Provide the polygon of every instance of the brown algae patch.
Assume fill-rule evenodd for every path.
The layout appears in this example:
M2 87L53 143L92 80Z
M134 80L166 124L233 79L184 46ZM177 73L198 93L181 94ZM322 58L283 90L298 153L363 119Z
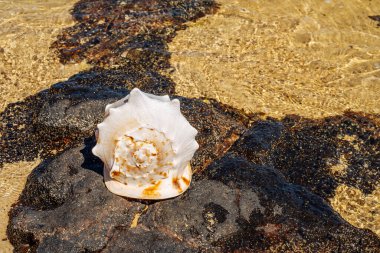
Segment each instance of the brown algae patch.
M372 113L380 113L380 33L375 21L368 17L380 13L380 6L377 1L362 2L357 0L343 1L262 1L240 0L234 1L220 0L220 10L214 15L208 16L194 23L188 23L189 28L179 32L169 45L173 69L172 78L177 83L176 90L179 95L194 97L209 97L249 112L263 112L270 116L281 117L287 114L295 114L311 118L316 118L340 114L348 109Z
M63 1L55 1L51 0L43 1L29 1L24 0L16 2L10 1L1 1L0 8L0 92L1 99L0 104L0 112L4 110L9 103L13 103L42 90L57 82L61 81L84 69L89 68L85 62L69 65L64 65L60 64L55 52L50 47L62 28L72 25L73 21L69 11L75 2L75 0Z
M109 1L105 0L91 1L82 0L77 2L74 7L72 13L76 22L74 26L64 29L52 46L57 49L60 55L61 62L79 62L85 59L93 65L118 67L128 65L128 68L142 66L144 73L151 69L160 69L168 67L167 43L176 35L176 31L187 27L183 24L187 21L193 21L207 14L214 12L217 6L213 0L193 0L163 1L159 0L137 1Z
M353 225L360 228L366 228L371 230L380 236L380 187L378 187L370 194L364 194L357 188L348 186L343 184L338 187L335 192L335 196L330 200L332 207L346 220Z
M11 252L13 248L7 239L6 232L9 216L8 218L8 213L11 209L11 205L16 202L18 198L24 187L27 178L30 172L41 162L38 158L34 161L30 162L21 162L4 164L3 168L0 171L0 236L0 249L4 250L4 252Z

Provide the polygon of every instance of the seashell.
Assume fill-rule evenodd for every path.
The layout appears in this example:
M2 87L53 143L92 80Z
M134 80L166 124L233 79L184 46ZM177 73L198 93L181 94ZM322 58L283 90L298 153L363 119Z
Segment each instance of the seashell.
M105 111L105 120L99 124L96 133L97 143L92 152L104 162L104 176L105 184L112 193L127 197L141 199L165 199L175 197L186 191L190 184L192 176L190 161L199 146L195 139L197 132L180 112L180 103L178 99L170 100L169 95L159 96L145 93L135 88L124 98L112 104L107 105Z

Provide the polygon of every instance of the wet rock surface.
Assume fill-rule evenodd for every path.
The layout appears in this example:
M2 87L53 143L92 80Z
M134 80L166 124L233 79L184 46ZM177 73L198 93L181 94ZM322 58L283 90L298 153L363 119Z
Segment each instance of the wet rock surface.
M176 97L181 101L181 111L186 118L198 131L196 139L200 147L194 155L195 159L192 159L191 164L194 171L197 172L204 170L212 161L222 156L227 151L246 129L245 121L240 121L241 118L239 112L236 111L234 115L230 115L231 108L220 104L216 107L213 103L208 104L198 99L192 99L180 97Z
M104 78L94 73L82 73L70 78L67 82L58 83L48 90L43 91L36 95L32 96L21 102L8 106L4 112L0 114L1 126L0 124L1 140L0 163L24 160L32 160L39 155L44 158L50 156L59 151L82 142L82 138L88 135L92 134L95 124L100 122L102 118L105 105L114 100L125 96L129 91L124 85L120 85L120 81L113 80L111 75L106 78L113 84L108 85Z
M298 250L305 252L370 252L379 250L380 242L379 238L371 232L357 229L345 222L323 199L301 186L287 182L282 173L272 167L259 165L249 162L243 158L232 155L228 155L214 163L202 174L197 177L220 182L236 191L235 199L228 200L238 206L238 211L235 215L234 219L239 228L236 232L232 233L213 242L213 245L219 246L224 252L231 252L237 250L257 252L267 251L284 252L294 252ZM352 245L352 241L359 242Z
M153 252L182 252L184 253L199 252L191 247L187 247L187 245L178 239L168 235L160 231L152 231L148 229L139 227L132 229L125 227L117 227L114 234L110 239L106 247L101 251L106 253L121 252L141 253L140 252L146 253Z
M30 248L31 251L46 252L79 252L84 250L93 251L103 248L106 244L105 236L116 226L128 226L132 220L134 212L142 208L142 204L128 201L104 190L104 185L101 174L102 164L86 150L82 150L82 146L68 151L53 160L46 161L33 171L29 178L25 189L21 197L21 204L13 209L13 215L17 212L17 218L13 219L10 229L10 238L15 247L16 252Z
M281 121L271 120L256 122L233 147L233 152L239 154L256 163L272 165L283 173L289 182L303 186L326 199L332 197L336 188L340 183L352 186L367 194L371 193L379 184L380 180L380 115L367 115L359 113L348 112L343 115L316 120L307 119L295 116L289 116Z
M115 84L111 85L93 82L92 78L87 82L82 77L78 79L83 83L79 84L75 80L55 85L49 90L39 94L38 107L33 107L33 110L27 110L28 105L23 104L21 114L26 117L18 118L24 127L18 131L20 122L13 122L11 127L4 125L2 137L5 141L0 144L4 147L0 153L2 162L7 162L19 159L34 159L39 153L44 157L49 157L60 151L70 146L75 146L82 142L83 138L93 135L96 125L104 119L104 109L107 104L112 103L129 94L129 90L123 86ZM201 147L196 154L201 157L197 162L193 162L192 166L196 171L204 168L214 159L221 156L245 130L245 124L244 117L227 106L210 103L206 103L199 99L191 99L175 96L181 103L181 111L189 121L199 132L196 138Z
M59 51L62 62L81 61L85 59L91 63L98 65L118 65L132 62L137 66L141 65L155 70L164 68L169 66L168 60L170 56L167 49L167 42L173 38L177 30L186 28L185 22L195 20L207 14L212 13L218 8L214 0L193 0L189 1L183 0L168 1L150 0L138 0L114 1L98 0L94 1L82 0L75 5L72 11L72 15L77 23L73 26L65 29L53 46Z
M307 252L376 252L380 247L380 239L371 232L353 227L343 220L323 199L300 186L289 183L280 172L269 166L258 165L230 153L210 165L208 169L196 175L190 190L177 198L158 202L141 202L120 197L110 193L103 184L102 163L89 152L95 141L88 138L85 145L68 150L51 160L46 161L33 171L29 178L19 203L12 209L12 219L8 229L9 236L17 251L28 250L40 252L153 252L230 252L236 250L259 252L273 250L284 252L293 252L298 249Z

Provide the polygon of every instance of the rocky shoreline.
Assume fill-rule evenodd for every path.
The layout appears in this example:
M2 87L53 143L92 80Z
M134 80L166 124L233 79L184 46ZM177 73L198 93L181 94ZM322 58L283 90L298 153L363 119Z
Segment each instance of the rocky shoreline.
M107 190L103 182L102 163L89 152L96 142L92 139L87 139L83 145L68 150L54 158L44 162L32 172L19 202L10 213L12 218L8 231L12 243L17 253L26 250L42 252L126 252L232 252L238 250L257 252L269 251L284 252L293 252L299 250L306 252L377 252L380 247L380 240L373 232L356 228L344 221L331 207L327 202L304 187L287 182L282 173L270 166L258 165L230 152L211 163L203 172L196 174L190 189L180 197L163 201L137 201L114 195ZM194 159L194 163L198 163L202 158L199 152Z
M377 186L380 178L379 150L380 144L380 116L351 112L338 116L313 120L291 115L281 120L263 119L258 115L249 115L211 99L196 99L176 96L175 83L160 71L169 67L166 43L172 39L178 29L185 29L184 23L217 11L217 4L213 1L202 0L182 1L91 1L82 0L74 7L73 15L78 24L65 30L54 45L60 54L62 62L80 61L85 59L96 66L21 102L9 105L0 116L3 123L0 127L1 139L0 163L30 160L40 156L45 159L30 175L22 195L11 211L8 235L17 252L228 252L239 251L262 252L380 252L380 237L369 230L356 228L343 219L328 203L338 184L347 184L370 194ZM180 197L163 201L136 201L111 194L103 184L102 163L89 152L94 145L93 133L97 123L102 122L105 105L126 96L134 86L153 94L168 94L181 100L181 112L199 132L197 139L200 146L192 161L192 167L196 173L190 189Z

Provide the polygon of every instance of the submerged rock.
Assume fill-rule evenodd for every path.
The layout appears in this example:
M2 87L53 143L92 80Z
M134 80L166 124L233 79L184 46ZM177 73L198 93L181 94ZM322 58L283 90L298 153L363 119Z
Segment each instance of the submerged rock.
M373 20L378 22L377 25L379 28L380 26L380 15L372 15L374 16L369 16L369 18Z
M237 250L255 252L274 250L285 252L292 252L299 250L309 252L376 252L380 247L380 239L371 232L353 227L346 222L321 198L302 187L287 182L281 173L269 166L257 165L233 154L228 154L210 165L208 169L196 175L190 189L178 198L157 202L142 202L128 199L112 194L106 189L101 172L103 164L89 152L95 141L88 139L85 146L68 150L55 158L45 162L32 172L19 202L11 212L11 221L8 227L9 237L17 252L23 250L43 252L93 252L103 250L107 252L229 252Z
M232 149L235 153L243 156L256 163L263 164L269 164L281 171L289 182L303 186L320 196L327 199L332 197L337 186L341 184L352 186L359 189L367 195L380 185L380 116L349 112L343 115L335 116L317 120L307 119L295 116L288 116L283 121L271 120L256 122L250 130L245 133Z
M58 50L62 63L81 61L85 59L92 64L101 65L122 65L132 62L137 66L142 66L146 69L160 70L169 66L168 60L170 56L167 49L167 42L173 38L178 30L186 28L185 22L195 20L207 14L213 13L218 7L214 0L171 0L167 1L153 0L140 0L114 1L98 0L94 1L82 0L75 5L72 11L72 15L76 22L74 26L65 29L52 46Z

